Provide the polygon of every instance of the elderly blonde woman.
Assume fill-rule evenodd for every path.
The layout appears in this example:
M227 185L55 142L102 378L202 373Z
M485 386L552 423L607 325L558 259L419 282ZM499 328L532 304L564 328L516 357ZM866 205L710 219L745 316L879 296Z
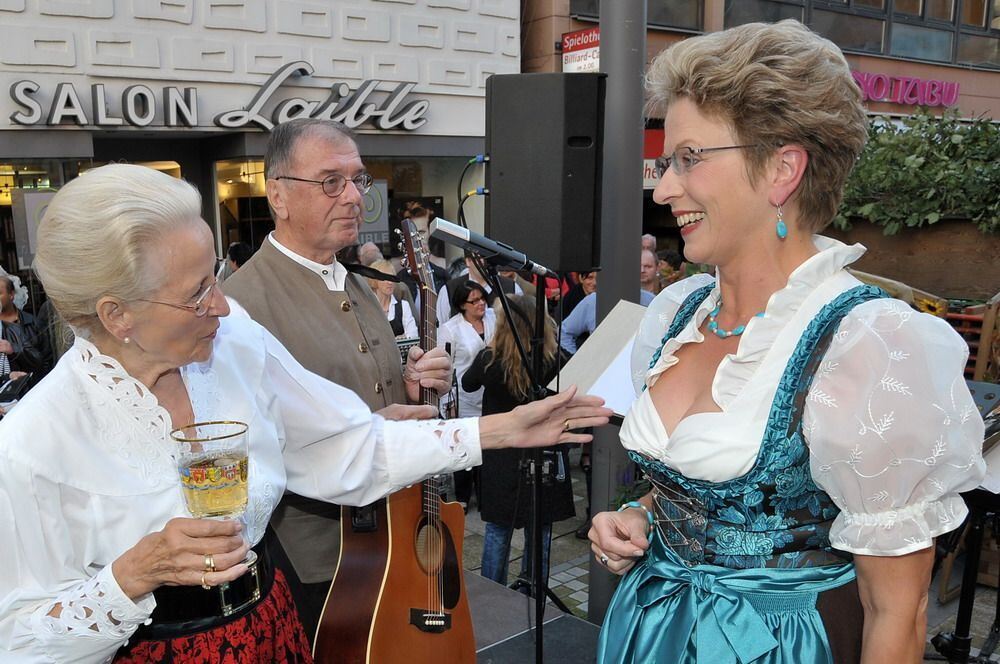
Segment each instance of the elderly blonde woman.
M267 331L231 307L214 281L215 255L197 192L187 183L139 166L108 165L70 182L54 197L39 228L35 268L58 312L77 331L78 339L53 370L0 425L0 660L67 662L235 662L310 661L307 642L281 573L272 571L262 539L272 509L286 488L302 495L347 504L364 504L424 477L480 463L481 449L512 444L544 444L584 438L569 429L607 420L594 400L568 394L522 409L519 414L474 420L393 422L370 412L355 394L305 371ZM249 501L245 523L187 518L167 432L174 427L209 420L237 420L249 424ZM395 407L397 418L425 416L427 407ZM252 577L244 560L252 543L258 555ZM230 616L222 605L245 606Z
M865 142L867 123L857 87L839 49L793 20L772 25L754 24L683 40L656 58L648 71L648 93L665 116L665 137L654 197L678 218L686 261L718 265L716 280L702 275L672 284L653 301L639 331L633 360L641 390L622 427L621 440L652 481L653 492L617 511L595 515L590 536L594 553L612 572L624 574L602 626L599 662L880 663L920 662L924 647L925 611L935 537L959 527L967 511L958 492L976 487L985 471L981 453L983 425L962 377L968 348L947 325L857 281L843 269L865 251L817 235L834 217L845 181Z
M413 339L418 337L417 325L410 302L404 299L397 299L394 293L397 283L389 279L376 279L369 277L367 281L387 318L394 334L397 339ZM394 271L390 262L384 258L372 263L369 267L391 277Z

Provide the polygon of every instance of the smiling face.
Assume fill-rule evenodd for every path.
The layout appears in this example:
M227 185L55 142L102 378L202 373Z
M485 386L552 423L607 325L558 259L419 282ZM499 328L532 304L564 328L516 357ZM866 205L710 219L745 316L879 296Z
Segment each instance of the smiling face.
M276 215L276 236L281 243L301 255L321 264L329 264L337 251L357 243L362 211L363 195L350 180L366 171L356 145L348 139L315 132L301 135L296 142L290 164L290 172L283 175L319 181L336 173L348 179L344 191L332 198L325 194L320 184L290 180L268 180L267 185L269 199Z
M678 222L684 241L684 254L687 261L721 266L735 260L745 251L755 251L757 242L765 237L767 232L774 234L773 209L769 204L764 186L755 190L749 179L742 151L738 148L691 155L687 160L685 173L681 175L669 167L654 189L653 199L660 204L669 205ZM664 155L670 155L682 147L705 148L737 145L741 142L728 125L720 119L703 114L692 101L682 97L671 104L665 118Z
M208 313L200 318L189 310L155 302L139 301L129 303L131 325L128 335L137 349L141 350L146 364L167 370L183 366L193 362L205 362L211 357L215 335L219 326L219 318L229 314L229 306L217 285L207 296ZM199 219L180 225L165 236L150 253L150 269L160 274L161 287L146 299L181 305L193 305L195 301L215 280L216 257L211 233L207 225Z

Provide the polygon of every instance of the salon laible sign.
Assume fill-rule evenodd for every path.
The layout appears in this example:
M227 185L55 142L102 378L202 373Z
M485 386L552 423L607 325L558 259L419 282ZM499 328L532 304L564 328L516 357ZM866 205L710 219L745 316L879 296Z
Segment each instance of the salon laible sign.
M861 89L864 101L879 101L904 105L935 106L949 107L956 105L959 94L959 82L901 76L891 76L884 74L852 71L853 77Z
M337 120L352 128L368 123L382 130L415 130L427 122L425 115L431 103L427 100L409 98L416 83L400 82L388 91L380 90L381 80L365 80L354 90L343 82L331 84L324 100L280 95L284 83L313 74L314 68L306 61L294 61L278 69L248 99L244 106L216 113L211 121L215 126L226 129L257 127L266 130L295 118L307 117ZM199 127L198 87L164 87L157 92L143 84L128 85L120 94L120 103L114 111L109 103L115 96L102 82L90 85L89 105L85 105L80 91L70 82L59 82L50 96L43 94L42 86L32 80L18 80L9 87L10 98L20 108L8 117L12 124L57 126L70 124L108 128L127 126L146 127L158 125L168 127Z

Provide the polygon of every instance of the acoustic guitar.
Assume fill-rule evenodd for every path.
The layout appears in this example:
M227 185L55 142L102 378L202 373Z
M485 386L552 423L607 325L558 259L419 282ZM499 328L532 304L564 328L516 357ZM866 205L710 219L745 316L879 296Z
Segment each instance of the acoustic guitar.
M336 573L319 623L312 655L318 664L441 664L474 664L476 657L472 622L465 590L462 565L464 514L461 505L442 501L443 477L435 477L401 491L362 510L343 508L341 524L341 552ZM428 254L415 225L408 219L402 221L404 264L420 287L420 347L426 351L436 346L436 299ZM421 387L421 402L438 407L438 393Z

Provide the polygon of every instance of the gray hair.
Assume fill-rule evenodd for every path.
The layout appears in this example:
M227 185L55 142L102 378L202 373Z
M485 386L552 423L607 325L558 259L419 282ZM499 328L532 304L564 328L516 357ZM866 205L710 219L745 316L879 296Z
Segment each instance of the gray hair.
M311 118L297 118L278 125L271 131L265 152L264 163L265 179L271 179L283 175L287 175L299 140L307 136L320 135L335 142L349 142L356 145L355 135L346 125L330 120Z
M146 167L126 164L110 164L87 172L64 186L49 203L38 229L37 250L33 267L59 314L78 333L88 334L98 325L96 306L101 297L110 296L126 301L147 298L161 286L161 275L151 268L150 257L157 252L157 242L182 224L201 219L201 198L196 188L184 181Z

